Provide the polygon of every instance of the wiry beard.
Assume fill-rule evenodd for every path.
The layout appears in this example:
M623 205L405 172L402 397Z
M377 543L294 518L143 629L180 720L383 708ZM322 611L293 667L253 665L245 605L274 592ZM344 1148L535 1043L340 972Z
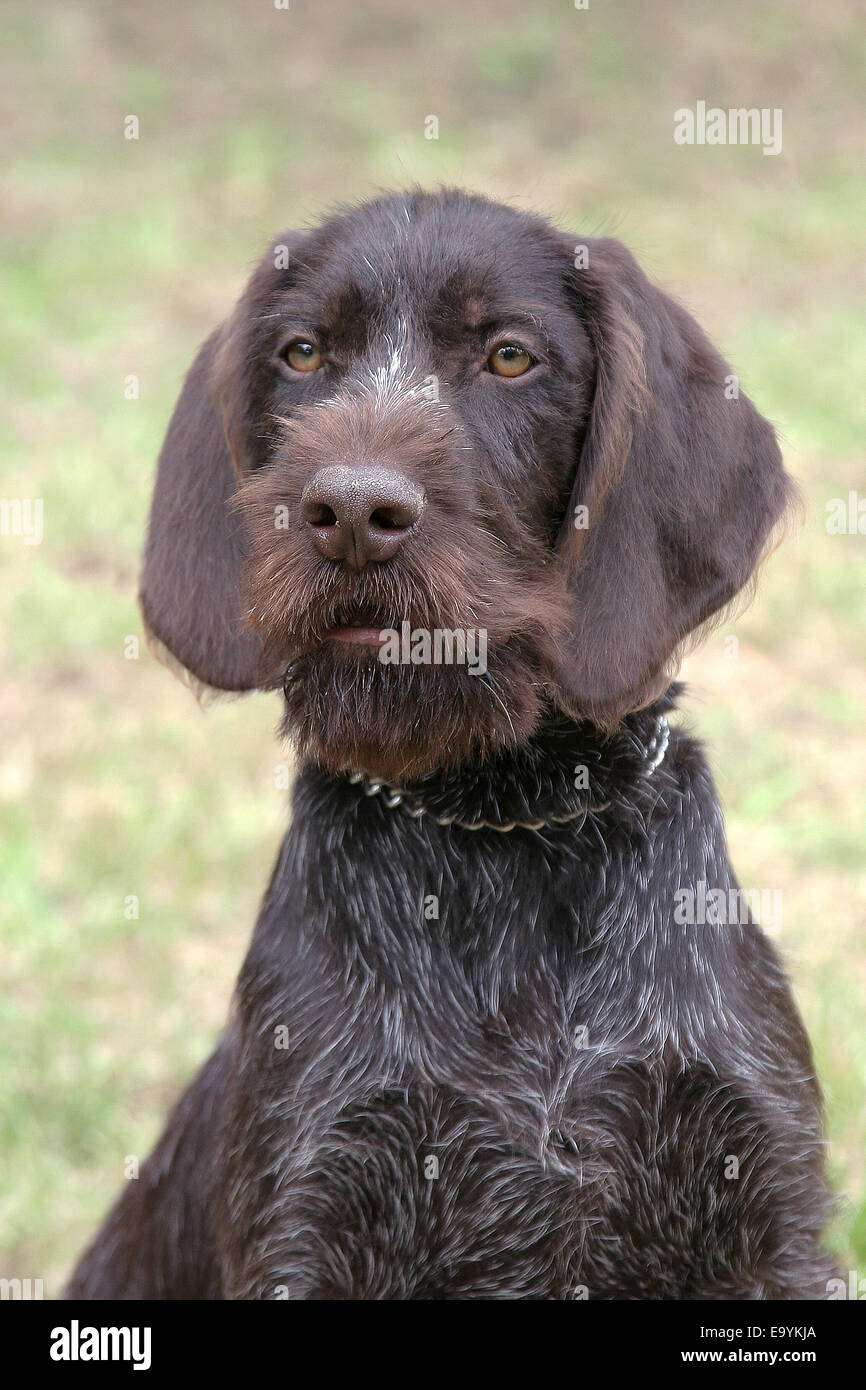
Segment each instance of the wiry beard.
M522 537L514 517L499 516L495 534L485 510L456 507L440 497L420 535L392 563L369 565L359 574L321 559L311 544L298 514L301 484L311 465L287 459L282 465L252 475L235 496L251 541L246 570L247 623L263 640L258 684L267 688L283 683L286 699L284 732L292 736L301 755L336 773L359 771L390 781L417 777L433 770L446 770L516 745L531 735L546 703L552 670L568 629L572 609L565 573L542 540ZM485 632L488 674L471 674L465 665L384 664L376 651L334 641L329 634L347 624L399 631L403 622L422 631ZM275 529L274 516L288 505L291 516L287 529ZM428 482L428 500L446 484L444 476Z
M286 706L282 732L295 740L300 756L311 758L333 774L355 770L392 783L411 780L435 769L446 770L516 745L529 736L540 718L543 702L527 650L525 655L516 647L498 658L485 675L474 675L458 666L384 665L372 650L360 654L329 643L299 656L287 666L284 685Z

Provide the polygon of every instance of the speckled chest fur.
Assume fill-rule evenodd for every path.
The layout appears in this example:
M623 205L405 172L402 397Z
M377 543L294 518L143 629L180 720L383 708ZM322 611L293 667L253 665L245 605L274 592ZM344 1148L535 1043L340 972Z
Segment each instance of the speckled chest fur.
M530 777L531 799L562 815L588 795L570 790L569 767L589 757L597 801L607 809L545 831L467 831L437 823L436 812L456 813L447 784L425 789L426 813L418 817L346 783L308 770L296 788L295 813L239 985L223 1125L232 1142L231 1187L216 1188L225 1223L225 1291L232 1297L756 1297L802 1279L805 1259L816 1287L826 1272L811 1235L793 1221L769 1176L785 1153L795 1167L819 1163L820 1141L807 1051L774 952L758 926L676 925L673 896L684 881L733 885L710 778L694 743L674 732L665 762L651 778L616 745L607 764L598 743L561 729L555 747L538 742L555 774L543 790ZM518 817L527 781L527 759L503 764L460 799L498 819ZM790 1027L769 1046L764 1020L737 1004L755 989ZM743 1235L752 1227L765 1233L761 1250ZM731 1177L731 1155L747 1170ZM633 720L632 737L653 720Z

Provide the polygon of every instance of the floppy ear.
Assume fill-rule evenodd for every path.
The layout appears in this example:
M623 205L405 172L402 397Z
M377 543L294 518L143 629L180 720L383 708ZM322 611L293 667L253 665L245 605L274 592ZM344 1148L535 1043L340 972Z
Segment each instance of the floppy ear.
M259 262L230 319L206 340L189 370L159 457L140 587L140 600L147 629L156 642L199 682L223 690L237 691L278 684L280 672L263 670L261 639L246 628L242 575L247 546L244 518L231 504L241 480L268 461L270 423L265 417L270 386L262 341L273 330L275 297L293 278L304 233L283 232Z
M628 251L615 240L587 241L588 268L571 272L570 289L595 353L595 388L568 513L557 543L573 604L573 630L555 679L564 706L609 728L625 713L648 703L664 689L675 670L684 640L733 599L754 574L775 528L796 494L784 471L773 429L739 390L734 376L692 318L648 281Z
M239 483L225 436L222 412L214 378L217 358L227 333L220 328L203 343L187 375L160 454L140 585L140 600L146 625L153 637L199 681L222 690L246 690L254 687L261 642L245 630L241 581L246 542L241 518L227 506Z

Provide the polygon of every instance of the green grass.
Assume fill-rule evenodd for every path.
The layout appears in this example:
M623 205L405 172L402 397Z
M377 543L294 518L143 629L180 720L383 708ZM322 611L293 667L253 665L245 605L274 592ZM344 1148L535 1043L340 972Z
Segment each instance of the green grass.
M550 212L567 228L621 235L653 275L694 308L779 431L808 503L804 529L771 559L757 606L688 661L690 724L710 742L740 880L784 888L781 938L826 1090L833 1176L844 1198L830 1236L845 1268L866 1268L866 954L863 834L866 540L825 533L825 501L863 486L865 334L861 305L863 36L852 0L816 9L734 0L726 6L521 4L514 0L412 7L394 0L321 8L296 0L287 14L262 4L123 6L9 3L0 88L10 136L3 163L0 495L43 498L46 538L37 548L0 536L0 830L4 891L0 898L0 949L6 986L0 999L1 1275L44 1278L52 1294L121 1179L124 1156L147 1152L170 1101L216 1037L286 812L275 784L277 703L263 696L202 710L145 651L127 660L124 642L141 629L133 595L153 463L181 375L200 339L231 306L250 264L277 228L311 221L329 204L386 186L454 181ZM679 148L672 143L673 110L697 100L784 108L784 153L772 159L751 148ZM123 140L123 118L139 115L141 139ZM440 140L423 139L427 115L439 117ZM124 399L126 375L140 378L140 399ZM739 659L725 657L724 637L739 635Z

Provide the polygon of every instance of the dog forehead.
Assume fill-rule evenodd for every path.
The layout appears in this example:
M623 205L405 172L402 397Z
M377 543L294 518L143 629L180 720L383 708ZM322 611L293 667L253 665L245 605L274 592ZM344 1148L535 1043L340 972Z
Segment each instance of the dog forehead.
M309 270L304 287L318 297L336 323L364 318L384 327L388 321L427 326L441 320L458 318L472 328L492 314L520 306L525 299L557 301L562 279L562 254L552 230L538 220L498 204L468 199L449 199L433 195L422 198L391 199L365 205L311 233Z

